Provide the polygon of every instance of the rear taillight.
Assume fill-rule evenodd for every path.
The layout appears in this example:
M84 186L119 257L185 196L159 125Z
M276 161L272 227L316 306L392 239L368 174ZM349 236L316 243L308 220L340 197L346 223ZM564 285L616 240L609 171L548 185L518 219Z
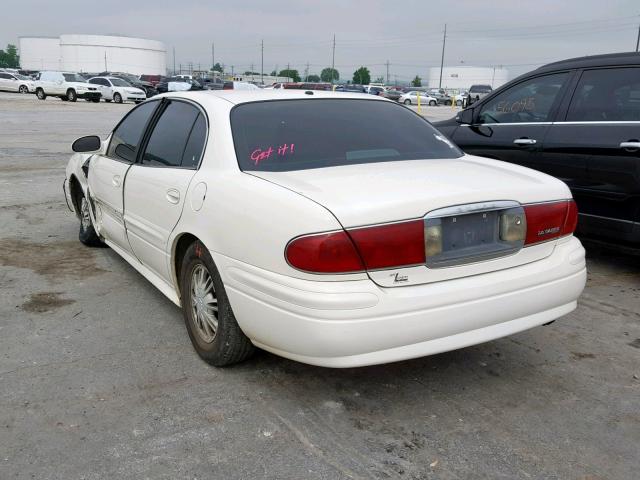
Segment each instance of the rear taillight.
M352 241L345 231L334 232L300 237L293 240L287 245L285 255L290 265L299 270L316 273L342 273L364 271L364 265Z
M420 220L353 229L345 231L305 236L294 239L287 245L285 256L290 265L300 270L317 273L344 273L421 264L425 264L424 221Z
M424 264L426 259L424 236L424 220L415 220L406 222L348 230L349 234L353 240L368 270L413 265Z
M549 240L574 233L577 223L577 208L573 200L530 205L524 206L526 216L527 230L525 241L525 245L529 245Z

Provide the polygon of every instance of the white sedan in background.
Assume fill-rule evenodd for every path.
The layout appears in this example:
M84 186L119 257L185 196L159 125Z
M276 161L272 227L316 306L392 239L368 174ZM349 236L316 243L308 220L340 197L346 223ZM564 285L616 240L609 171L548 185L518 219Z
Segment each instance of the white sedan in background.
M35 93L35 82L29 77L15 73L0 71L0 91L16 92L25 94L28 93Z
M566 184L535 170L465 154L420 116L390 100L348 93L261 90L169 93L148 100L130 111L103 142L96 135L76 140L66 171L65 196L80 221L79 240L88 245L107 244L183 310L187 330L197 353L208 362L219 367L246 359L256 347L302 362L331 367L351 367L409 359L473 345L546 324L574 310L586 280L585 251L573 234L578 214Z
M126 101L132 101L136 103L140 103L146 99L146 93L141 89L134 87L130 84L121 78L104 76L105 77L94 77L88 80L88 82L97 86L104 100L108 102L122 103ZM99 99L94 101L99 101Z
M410 91L403 95L398 99L398 102L407 105L418 105L418 95L420 98L420 104L423 105L436 106L438 102L436 98L429 95L424 92L418 91Z

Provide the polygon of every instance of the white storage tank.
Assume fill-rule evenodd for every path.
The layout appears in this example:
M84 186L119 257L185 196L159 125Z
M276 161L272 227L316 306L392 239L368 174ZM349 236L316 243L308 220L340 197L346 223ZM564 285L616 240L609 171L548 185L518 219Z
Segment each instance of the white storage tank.
M48 69L57 70L98 73L107 70L135 74L166 75L166 49L163 43L158 41L131 37L110 35L94 35L66 34L55 38L48 38L46 43L40 37L20 37L20 47L21 65L23 69L38 70Z
M508 72L505 68L493 67L454 66L456 67L444 67L442 73L442 88L456 90L468 90L470 86L476 84L491 85L494 89L508 81ZM428 87L439 87L440 71L440 67L432 67L429 72L429 78Z
M30 70L60 70L62 67L62 62L59 37L29 36L21 36L19 39L19 46L20 64L23 69Z

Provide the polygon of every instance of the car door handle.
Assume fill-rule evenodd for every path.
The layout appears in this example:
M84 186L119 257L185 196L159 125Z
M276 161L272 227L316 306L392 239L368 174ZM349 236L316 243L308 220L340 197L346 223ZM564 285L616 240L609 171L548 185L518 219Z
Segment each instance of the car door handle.
M167 189L166 197L169 202L173 204L177 204L180 200L180 192L176 189L169 189L168 191Z
M115 187L119 187L121 183L121 178L119 175L115 175L112 179L112 185Z
M516 145L522 145L520 146L530 145L534 145L538 142L534 139L524 138L517 138L519 139L514 139L513 143Z
M627 149L640 149L640 142L636 141L629 141L625 142L621 142L620 144L620 148Z

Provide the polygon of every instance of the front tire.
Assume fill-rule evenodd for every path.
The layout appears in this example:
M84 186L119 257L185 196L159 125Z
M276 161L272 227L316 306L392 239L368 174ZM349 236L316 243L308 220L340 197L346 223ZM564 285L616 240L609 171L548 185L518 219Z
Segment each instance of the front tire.
M83 193L81 191L78 195L77 204L79 208L80 223L79 236L79 241L85 245L95 247L104 245L97 234L93 226L89 209L89 204Z
M119 104L123 102L122 97L118 92L114 93L113 98L114 102Z
M430 101L429 102L429 106L436 106L437 104L437 102L433 100L432 100Z
M412 103L410 99L406 99L404 102L405 105L411 105L411 103Z
M38 88L36 91L36 95L38 99L43 100L45 100L47 96L43 89L42 88Z
M68 100L72 102L76 102L77 100L77 93L72 89L68 89L66 97L67 95Z
M222 281L215 265L206 247L201 242L197 241L190 245L185 253L180 274L180 284L183 314L190 339L198 355L209 364L220 367L240 362L249 357L255 348L240 328L235 318Z
M21 85L19 88L18 92L21 94L25 94L29 93L28 88L26 85Z

